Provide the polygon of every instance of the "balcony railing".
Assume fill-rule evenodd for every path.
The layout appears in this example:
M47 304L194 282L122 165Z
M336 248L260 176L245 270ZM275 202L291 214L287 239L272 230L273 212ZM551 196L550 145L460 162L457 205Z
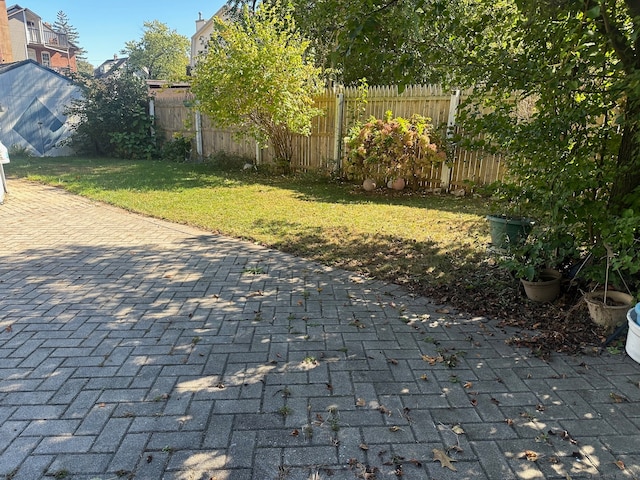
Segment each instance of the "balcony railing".
M33 44L37 44L50 46L60 48L67 48L69 45L67 39L67 35L54 32L46 31L42 32L42 37L40 30L30 27L28 29L29 43Z

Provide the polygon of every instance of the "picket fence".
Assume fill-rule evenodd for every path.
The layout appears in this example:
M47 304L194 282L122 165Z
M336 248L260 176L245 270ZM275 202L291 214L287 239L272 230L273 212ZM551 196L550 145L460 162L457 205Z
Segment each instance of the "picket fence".
M220 152L245 157L260 164L273 162L273 150L269 148L260 149L252 139L238 140L231 129L218 128L206 115L202 115L193 109L194 98L186 85L180 88L165 88L154 91L152 106L157 131L169 139L175 134L188 134L194 137L195 150L199 157L206 157ZM344 155L343 140L346 133L356 119L356 108L361 95L355 87L329 89L316 98L316 105L324 111L324 115L314 118L310 136L294 136L293 170L318 170L329 171L341 169ZM460 98L460 91L447 92L437 85L407 86L401 93L396 86L382 87L370 87L366 96L367 100L362 118L374 117L383 119L386 111L391 111L394 116L409 117L415 113L431 118L434 125L455 125L455 114ZM468 189L470 184L485 185L504 178L505 166L503 157L456 148L452 165L434 165L425 188L444 188L448 190Z

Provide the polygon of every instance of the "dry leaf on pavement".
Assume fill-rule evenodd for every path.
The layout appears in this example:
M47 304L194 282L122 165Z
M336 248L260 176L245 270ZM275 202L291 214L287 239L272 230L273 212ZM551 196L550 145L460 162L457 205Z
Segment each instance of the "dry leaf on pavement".
M453 466L451 462L455 462L457 460L448 457L444 450L437 449L432 450L434 456L433 461L440 461L443 468L446 467L453 471L457 471L457 469Z

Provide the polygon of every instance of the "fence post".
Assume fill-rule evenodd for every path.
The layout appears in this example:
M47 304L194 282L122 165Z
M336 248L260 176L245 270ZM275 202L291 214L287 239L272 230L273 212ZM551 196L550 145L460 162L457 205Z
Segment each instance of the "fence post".
M343 132L344 104L344 93L340 92L336 97L335 131L334 153L334 157L336 161L336 171L340 171L342 167L342 150L343 138L342 140Z
M152 97L150 98L149 99L149 115L151 119L150 133L155 142L155 101L153 97Z
M451 94L447 126L447 138L450 138L453 134L453 130L455 126L457 110L460 100L461 91L459 89L455 89ZM445 163L442 165L441 180L441 186L447 191L449 191L450 187L452 172L452 167Z
M195 120L196 142L196 149L198 160L202 160L203 156L203 148L202 125L202 118L200 110L195 110Z
M261 165L263 160L262 157L263 157L262 152L262 148L260 143L256 140L255 149L256 147L256 153L255 151L256 157L256 165Z

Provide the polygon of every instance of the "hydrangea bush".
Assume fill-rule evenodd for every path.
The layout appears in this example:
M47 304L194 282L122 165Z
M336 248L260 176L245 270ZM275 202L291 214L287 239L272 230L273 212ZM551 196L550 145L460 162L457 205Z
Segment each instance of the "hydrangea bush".
M348 178L360 180L370 178L377 182L390 181L402 178L414 188L429 179L432 165L446 160L447 156L429 118L415 114L408 119L400 117L392 118L392 111L387 111L383 120L371 116L366 123L353 126L345 140L347 149L345 165L345 171Z

